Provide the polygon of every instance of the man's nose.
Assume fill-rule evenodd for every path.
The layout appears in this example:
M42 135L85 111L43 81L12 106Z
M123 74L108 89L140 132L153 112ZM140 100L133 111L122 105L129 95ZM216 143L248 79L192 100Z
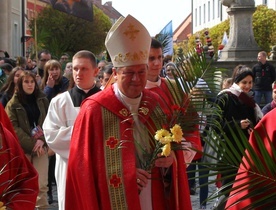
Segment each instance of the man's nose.
M135 73L133 73L133 75L132 80L135 81L140 80L139 73L137 72Z

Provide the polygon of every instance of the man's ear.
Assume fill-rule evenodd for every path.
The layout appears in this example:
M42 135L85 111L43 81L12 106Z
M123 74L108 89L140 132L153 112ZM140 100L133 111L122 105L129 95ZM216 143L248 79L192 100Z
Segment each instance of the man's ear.
M112 70L113 74L110 76L113 77L116 81L117 77L117 72L115 67L113 67Z
M98 67L96 67L95 70L95 76L99 76L98 75L100 71Z

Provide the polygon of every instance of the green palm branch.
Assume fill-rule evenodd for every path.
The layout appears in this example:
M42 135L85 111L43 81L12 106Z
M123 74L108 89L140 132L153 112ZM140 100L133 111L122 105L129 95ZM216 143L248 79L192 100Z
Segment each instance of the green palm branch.
M214 152L213 154L200 151L203 155L214 161L195 163L190 164L202 164L207 168L193 170L197 175L199 171L208 170L209 174L203 176L216 176L224 172L228 174L218 180L210 179L208 185L214 184L215 182L237 177L235 181L229 183L209 196L208 201L216 199L220 197L222 202L227 202L229 193L233 197L246 192L246 196L240 198L234 203L229 208L246 199L253 198L249 206L243 209L275 209L276 203L276 169L275 165L276 155L276 147L270 142L264 142L258 133L254 130L255 139L258 150L254 149L247 137L243 132L239 125L235 124L234 127L229 126L228 122L225 123L231 133L231 140L225 135L220 123L221 115L221 110L211 101L220 90L220 83L225 70L213 67L212 61L208 62L204 55L199 55L195 52L190 52L185 55L181 50L177 52L176 61L177 69L174 73L177 89L172 83L171 88L176 96L178 103L182 103L181 99L184 94L189 94L191 97L191 109L187 111L188 113L195 110L208 117L204 122L205 126L215 128L211 130L205 130L205 135L204 140L206 145L210 146ZM201 122L200 118L187 118L183 117L183 125L198 123L200 126ZM201 87L197 85L199 79L203 79L207 85ZM266 146L268 143L272 152L268 152ZM195 95L193 89L199 90ZM195 179L201 178L198 174Z
M235 128L232 128L227 124L232 136L231 140L224 134L221 128L217 131L223 135L216 134L211 137L205 139L205 143L212 147L215 155L213 155L202 153L215 161L213 163L205 162L197 163L208 167L202 170L210 170L209 176L216 176L221 173L225 172L229 175L218 180L209 180L208 185L213 184L217 181L223 181L230 178L236 178L236 180L225 185L220 189L212 193L208 199L210 201L220 197L222 203L227 202L227 195L231 193L231 197L239 196L240 193L246 193L246 196L240 198L234 203L226 209L234 206L245 199L252 199L251 203L245 209L255 209L257 208L262 209L266 208L271 209L275 209L276 187L276 171L275 164L276 150L270 138L268 142L272 152L270 155L263 140L256 131L252 131L256 141L255 144L258 145L258 151L255 150L242 131L239 125L235 124ZM196 170L195 172L199 172L201 170ZM238 173L235 171L239 169ZM201 178L199 176L194 178ZM230 190L226 188L231 187ZM265 128L263 128L265 133Z
M183 126L187 124L190 129L194 124L200 125L207 122L202 120L202 116L209 116L214 113L218 114L213 103L214 99L220 90L220 86L223 74L225 73L226 69L218 68L213 67L212 63L208 62L204 54L199 54L194 50L185 54L181 48L177 52L175 59L177 69L172 72L175 78L174 82L169 82L172 95L174 95L175 102L174 103L182 105L186 103L185 99L185 95L188 95L190 103L187 111L185 117L181 117L181 123ZM200 112L200 116L195 118L193 114L191 114L195 112ZM208 118L207 119L209 124L213 124L214 122Z

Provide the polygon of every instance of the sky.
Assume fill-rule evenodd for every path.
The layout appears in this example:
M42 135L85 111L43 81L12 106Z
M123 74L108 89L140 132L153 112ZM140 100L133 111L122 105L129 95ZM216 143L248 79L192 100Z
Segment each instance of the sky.
M154 35L158 34L172 19L173 31L182 23L191 12L191 0L142 0L102 0L102 5L108 1L112 1L112 6L125 17L129 14L131 15L141 22L148 30L151 36L156 36Z

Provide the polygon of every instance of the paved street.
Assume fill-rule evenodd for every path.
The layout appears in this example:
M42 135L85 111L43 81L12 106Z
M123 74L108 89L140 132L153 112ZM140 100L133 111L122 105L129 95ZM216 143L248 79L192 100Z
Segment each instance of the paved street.
M49 206L51 207L46 210L58 210L59 209L58 206L57 191L56 186L53 186L52 188L53 192L53 196L54 202Z
M200 205L199 202L200 204L199 199L199 188L196 189L196 193L195 195L191 195L191 199L192 205L193 210L199 210ZM209 195L213 193L214 191L215 193L216 188L217 187L213 184L211 185L209 185ZM211 202L207 202L207 208L205 208L209 210L213 209L213 207L215 202L213 201Z
M196 189L196 193L195 195L191 195L191 198L193 210L199 210L199 189ZM53 186L53 194L54 200L55 202L49 206L52 206L46 210L58 210L57 195L56 186ZM210 193L214 192L216 188L215 185L211 185L210 187L209 185L209 193ZM211 210L214 204L214 202L208 203L207 204L207 209Z

